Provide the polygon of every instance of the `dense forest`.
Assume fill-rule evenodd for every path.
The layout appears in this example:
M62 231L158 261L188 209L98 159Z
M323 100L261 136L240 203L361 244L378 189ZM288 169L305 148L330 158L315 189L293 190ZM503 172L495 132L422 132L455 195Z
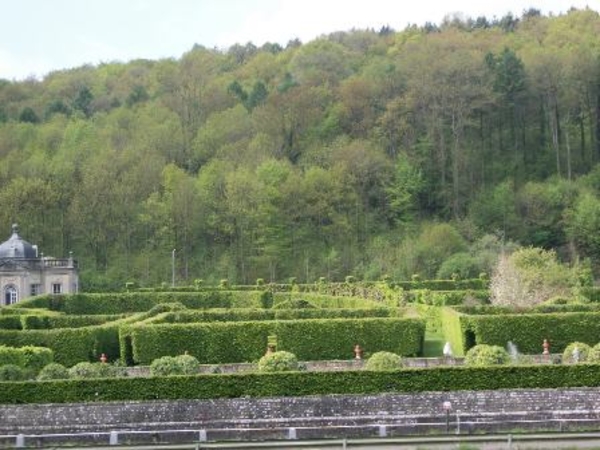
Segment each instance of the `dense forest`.
M336 32L305 43L235 45L224 51L196 45L179 59L115 62L54 72L40 80L0 81L0 223L8 238L11 223L19 222L22 236L38 245L47 255L64 256L71 250L80 263L84 288L98 288L133 281L147 287L170 281L173 254L178 284L225 279L238 283L254 283L256 279L314 281L321 277L336 281L350 274L359 279L471 276L490 271L497 255L507 244L555 249L566 263L589 262L596 271L600 266L600 19L597 11L573 9L561 16L545 16L532 8L519 17L485 18L447 17L442 24Z

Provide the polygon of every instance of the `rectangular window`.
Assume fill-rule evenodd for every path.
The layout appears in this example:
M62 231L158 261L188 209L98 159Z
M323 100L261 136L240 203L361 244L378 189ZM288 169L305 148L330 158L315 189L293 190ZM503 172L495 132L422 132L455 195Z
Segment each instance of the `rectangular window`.
M52 286L52 293L55 294L61 294L62 292L62 284L60 283L53 283Z
M37 283L35 284L31 284L30 287L30 292L31 296L35 296L41 294L41 284L37 284Z

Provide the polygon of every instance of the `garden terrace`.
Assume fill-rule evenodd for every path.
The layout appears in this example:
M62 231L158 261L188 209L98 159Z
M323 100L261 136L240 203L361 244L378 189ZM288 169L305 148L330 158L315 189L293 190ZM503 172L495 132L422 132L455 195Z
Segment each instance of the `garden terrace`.
M344 359L353 357L352 349L358 343L373 351L383 349L396 352L404 356L421 354L426 322L413 314L406 316L406 309L386 307L383 303L357 297L336 297L328 294L287 292L273 293L267 290L241 290L211 289L197 292L138 292L107 294L84 294L38 297L6 309L0 317L0 344L12 346L32 345L47 347L54 351L56 361L69 367L81 361L96 361L103 352L111 361L120 360L129 364L148 364L157 357L187 352L203 362L212 364L255 361L263 355L270 335L276 335L278 347L297 352L299 357L306 360Z

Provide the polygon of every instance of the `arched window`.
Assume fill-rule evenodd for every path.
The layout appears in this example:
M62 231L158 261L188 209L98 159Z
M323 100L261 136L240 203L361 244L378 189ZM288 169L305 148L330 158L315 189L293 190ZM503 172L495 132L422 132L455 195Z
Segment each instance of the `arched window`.
M18 292L15 286L13 285L9 285L4 288L4 304L6 305L10 305L16 303L18 299Z

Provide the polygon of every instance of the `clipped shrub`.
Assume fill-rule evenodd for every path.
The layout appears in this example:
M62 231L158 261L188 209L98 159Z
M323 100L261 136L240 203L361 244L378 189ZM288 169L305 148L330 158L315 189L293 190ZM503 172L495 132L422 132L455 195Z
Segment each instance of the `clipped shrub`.
M258 362L258 372L272 372L295 371L300 369L299 363L297 357L292 353L285 351L278 351L264 355Z
M93 378L113 378L123 374L119 368L110 364L102 363L81 362L68 369L69 375L72 378L86 379Z
M572 364L584 362L588 360L588 356L592 351L592 347L586 343L580 342L571 342L564 350L562 356L562 362L565 364Z
M260 298L261 307L264 309L268 309L273 307L274 300L273 297L273 293L269 291L265 291L261 293Z
M32 370L36 374L43 368L54 361L54 353L51 349L43 347L29 346L24 346L19 349L23 354L24 362L24 368Z
M175 357L171 356L163 356L152 361L150 368L150 372L152 376L159 376L180 375L180 365L177 361Z
M37 377L38 382L39 381L65 379L67 379L70 377L69 371L64 365L57 363L51 363L46 366L42 368Z
M0 365L13 364L30 371L37 373L45 366L53 361L53 351L48 348L28 345L16 347L0 345Z
M198 359L188 354L176 356L165 356L155 359L150 366L150 372L152 376L190 375L198 373L200 365Z
M465 364L469 366L483 366L507 364L510 359L508 352L503 348L499 346L493 345L479 344L470 349L465 356Z
M399 369L402 365L402 358L398 355L394 353L385 351L381 351L373 354L367 361L364 367L365 370L378 371L391 370L395 370Z
M22 381L28 378L27 371L21 367L15 364L7 364L0 366L0 381Z
M588 362L596 363L600 362L600 342L592 347L588 355Z
M186 354L175 357L176 363L180 365L182 374L187 375L191 375L195 374L199 372L200 364L197 358L191 355Z
M16 365L23 368L25 364L23 351L22 353L19 348L11 346L0 345L0 366L7 365Z
M299 309L312 308L316 308L316 306L310 302L306 300L302 299L292 299L285 301L281 302L274 305L274 309Z

